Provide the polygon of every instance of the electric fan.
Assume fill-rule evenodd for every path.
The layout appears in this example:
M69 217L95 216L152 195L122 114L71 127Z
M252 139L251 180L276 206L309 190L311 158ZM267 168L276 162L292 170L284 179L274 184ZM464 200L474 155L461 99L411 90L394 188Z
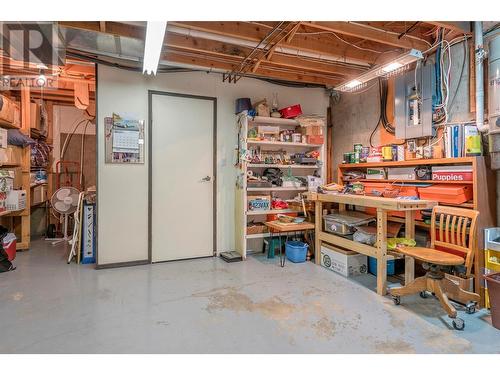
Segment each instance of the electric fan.
M46 239L53 241L51 245L55 245L62 242L68 242L72 239L68 235L68 220L69 216L76 211L79 203L79 197L80 191L73 187L62 187L55 191L51 198L51 205L53 209L63 217L63 238L56 238Z

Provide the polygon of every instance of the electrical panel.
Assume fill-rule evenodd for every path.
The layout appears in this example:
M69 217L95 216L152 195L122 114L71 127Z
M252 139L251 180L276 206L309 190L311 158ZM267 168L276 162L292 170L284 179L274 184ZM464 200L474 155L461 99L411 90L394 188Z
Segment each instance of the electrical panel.
M415 74L415 71L408 72L395 78L395 118L396 138L401 139L408 139L432 136L432 81L433 65L429 63L420 67Z

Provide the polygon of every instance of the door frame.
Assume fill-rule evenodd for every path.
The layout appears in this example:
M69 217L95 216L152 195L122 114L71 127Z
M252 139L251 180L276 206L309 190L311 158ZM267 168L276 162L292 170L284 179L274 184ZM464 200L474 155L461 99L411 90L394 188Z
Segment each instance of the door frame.
M153 125L153 95L177 97L211 101L213 102L213 122L212 151L212 166L213 186L212 209L213 231L213 238L212 243L213 251L213 256L217 256L217 168L217 97L212 97L163 91L153 90L148 90L148 172L148 261L152 264L152 185L153 139L152 135Z

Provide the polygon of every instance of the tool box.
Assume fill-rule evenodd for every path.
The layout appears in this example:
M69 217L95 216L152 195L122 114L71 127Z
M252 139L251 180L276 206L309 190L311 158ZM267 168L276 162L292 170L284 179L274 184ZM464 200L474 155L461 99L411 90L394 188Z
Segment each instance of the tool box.
M473 198L473 191L471 185L456 185L452 186L440 184L437 184L432 186L426 187L419 187L418 190L421 199L441 202L442 203L457 204L461 204L467 202Z

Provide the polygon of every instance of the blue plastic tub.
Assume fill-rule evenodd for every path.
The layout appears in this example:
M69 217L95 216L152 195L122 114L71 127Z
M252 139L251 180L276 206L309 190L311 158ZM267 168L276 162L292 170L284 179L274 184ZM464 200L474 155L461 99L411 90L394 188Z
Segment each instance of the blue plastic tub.
M298 241L287 241L285 245L287 259L294 263L298 263L305 262L306 260L308 245L302 242Z
M377 276L377 259L373 257L368 257L368 272L376 276ZM391 276L395 274L396 272L396 263L395 259L391 259L387 260L387 275Z

